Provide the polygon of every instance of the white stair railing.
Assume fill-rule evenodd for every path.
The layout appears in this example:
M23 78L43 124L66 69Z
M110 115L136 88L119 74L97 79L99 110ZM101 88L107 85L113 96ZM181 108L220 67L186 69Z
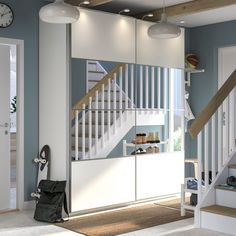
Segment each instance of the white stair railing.
M95 85L76 105L73 109L74 110L73 117L75 121L73 126L75 137L74 145L75 149L75 160L95 158L101 149L106 147L106 141L111 139L118 131L117 131L122 125L123 117L127 122L129 113L125 111L148 109L157 110L167 110L167 99L155 92L155 90L160 92L164 89L165 96L168 96L168 91L167 87L168 81L168 69L164 70L164 76L161 76L161 69L151 66L137 66L137 74L135 74L135 65L131 64L120 64ZM134 96L136 87L138 87L138 99L136 102ZM135 80L135 76L139 77L139 81Z
M221 105L217 111L205 125L203 130L198 134L197 142L198 170L198 202L200 202L216 177L217 173L219 173L230 155L230 150L227 143L223 142L223 128L224 130L224 138L228 140L230 139L230 134L229 130L233 127L226 128L225 123L231 124L228 118L224 123L222 118L223 116L223 105ZM226 151L223 153L224 148L225 149L224 145L226 145ZM203 177L204 181L204 185L202 182L202 177Z
M234 127L235 119L234 121L235 108L229 110L229 98L234 96L235 93L234 88L236 85L236 69L230 76L223 86L219 90L200 114L196 119L189 129L189 132L192 137L197 137L197 146L198 168L198 204L196 210L198 214L201 203L206 195L212 184L216 178L217 174L221 173L222 168L229 158L231 153L234 149L234 147L230 147L229 142L233 143L231 132ZM225 110L223 113L223 107ZM204 180L204 183L201 181Z

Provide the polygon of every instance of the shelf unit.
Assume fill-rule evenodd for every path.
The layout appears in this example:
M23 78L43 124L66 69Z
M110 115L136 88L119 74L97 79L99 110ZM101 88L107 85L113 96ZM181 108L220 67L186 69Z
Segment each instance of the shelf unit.
M185 216L186 214L186 210L194 210L195 208L195 206L191 205L186 203L186 193L190 193L193 194L191 193L197 194L198 192L198 190L190 189L187 188L187 181L190 180L195 179L192 177L188 177L190 178L185 178L185 183L183 184L181 184L181 216Z
M196 206L191 205L186 203L186 193L197 194L198 194L198 190L191 189L187 188L187 181L190 180L194 179L194 177L187 177L189 178L185 178L185 183L183 184L181 184L181 216L185 216L186 214L186 210L192 210L194 211L196 207ZM203 192L205 191L203 187L202 193Z
M185 84L188 86L192 85L191 84L190 79L191 81L191 74L201 73L205 72L205 69L199 69L185 68L185 71L187 75L187 77L185 81Z
M168 144L168 141L162 141L158 143L147 143L141 144L127 143L127 140L123 140L123 156L127 156L127 147L131 147L144 146L153 146L164 145Z

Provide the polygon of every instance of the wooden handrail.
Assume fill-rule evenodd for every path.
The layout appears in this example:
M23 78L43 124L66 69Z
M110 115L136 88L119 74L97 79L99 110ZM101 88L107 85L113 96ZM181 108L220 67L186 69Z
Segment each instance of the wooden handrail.
M126 64L120 63L110 72L106 75L105 75L103 79L102 79L86 94L81 100L76 103L72 109L72 113L71 115L73 120L75 116L75 110L82 110L82 107L84 103L86 107L89 103L89 99L90 97L94 98L96 94L96 91L101 91L102 87L103 84L104 86L105 87L108 83L108 79L110 79L112 81L114 78L114 74L118 74L120 70L120 68L124 68Z
M218 91L208 104L199 115L193 123L188 130L192 138L196 138L205 125L210 119L217 110L219 108L226 98L234 88L236 85L236 70L234 70L234 71L230 76L228 79Z

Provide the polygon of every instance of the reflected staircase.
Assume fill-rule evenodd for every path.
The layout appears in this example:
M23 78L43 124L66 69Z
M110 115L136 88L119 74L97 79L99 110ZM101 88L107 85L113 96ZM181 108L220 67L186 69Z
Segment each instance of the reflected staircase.
M125 135L135 124L148 125L164 125L164 118L166 102L160 96L162 87L167 92L167 85L161 77L160 69L148 66L139 66L139 87L138 106L134 105L138 101L134 101L135 87L134 79L135 65L131 64L118 64L111 72L107 73L103 68L99 68L98 62L89 61L89 71L92 72L93 78L88 80L88 93L73 107L72 114L72 154L73 160L81 160L101 158L106 158L110 153L122 139ZM98 71L99 78L94 77L95 71ZM156 90L160 93L155 93L154 86L156 86Z

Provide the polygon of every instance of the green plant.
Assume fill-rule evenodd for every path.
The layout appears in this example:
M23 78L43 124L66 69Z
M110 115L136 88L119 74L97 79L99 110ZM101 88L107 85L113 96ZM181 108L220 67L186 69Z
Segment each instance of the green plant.
M10 111L11 113L15 113L16 111L17 102L17 98L15 95L13 99L12 99Z

